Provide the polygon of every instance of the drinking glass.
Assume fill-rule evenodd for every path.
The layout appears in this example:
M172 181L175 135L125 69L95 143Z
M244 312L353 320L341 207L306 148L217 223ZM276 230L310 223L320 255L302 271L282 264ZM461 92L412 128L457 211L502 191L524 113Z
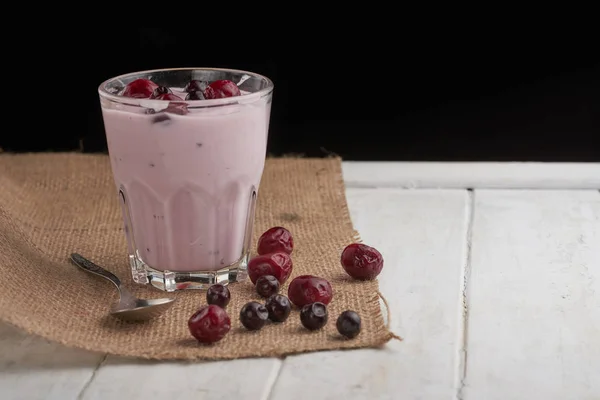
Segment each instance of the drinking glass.
M187 289L201 289L217 283L225 284L246 279L256 202L265 161L273 87L272 80L258 74L239 70L210 68L181 68L136 72L112 78L100 84L99 94L111 166L123 217L129 260L134 281L168 291ZM230 80L239 86L242 95L215 99L186 100L185 86L192 80L208 83L220 80ZM126 84L141 78L151 80L156 85L167 88L182 100L163 100L122 96Z

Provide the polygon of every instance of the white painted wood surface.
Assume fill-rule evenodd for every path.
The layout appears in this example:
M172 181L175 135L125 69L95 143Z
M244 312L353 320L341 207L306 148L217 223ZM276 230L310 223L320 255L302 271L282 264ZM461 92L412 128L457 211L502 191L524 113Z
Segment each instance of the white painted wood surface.
M123 399L195 399L218 400L245 399L267 399L278 373L282 360L272 358L211 362L197 362L193 363L141 361L116 357L108 357L89 384L81 397L86 400Z
M463 399L504 400L508 399L581 400L600 399L600 193L596 191L503 191L480 190L475 192L475 211L472 236L471 273L468 289L469 307L467 370Z
M55 344L24 334L16 329L0 323L0 399L5 400L68 399L76 399L91 379L96 368L104 357L100 355L72 349Z
M344 163L344 173L352 219L364 241L381 249L387 262L379 284L391 307L391 329L406 339L402 342L391 341L384 349L313 353L278 359L258 359L197 363L159 363L99 355L62 347L24 334L0 323L0 400L59 399L237 399L241 400L350 399L529 399L600 400L600 192L591 189L600 187L600 164L534 164ZM485 188L530 189L534 190L489 190Z
M456 391L456 368L459 361L457 334L462 325L460 314L460 300L461 273L465 257L464 238L466 233L468 197L466 191L454 190L443 191L431 190L409 191L398 189L348 189L347 194L353 222L361 234L363 242L379 248L385 256L384 272L380 275L380 289L388 301L391 312L391 329L404 338L403 342L390 342L384 350L339 351L287 357L273 393L272 400L337 399L451 399Z

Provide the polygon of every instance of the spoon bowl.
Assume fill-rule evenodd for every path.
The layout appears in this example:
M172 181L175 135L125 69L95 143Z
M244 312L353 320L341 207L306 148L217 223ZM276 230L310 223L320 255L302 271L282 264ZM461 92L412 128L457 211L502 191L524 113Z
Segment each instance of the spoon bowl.
M118 318L129 321L146 321L157 317L161 315L170 308L175 300L174 298L146 299L141 299L137 298L123 286L120 280L117 276L87 259L77 253L72 253L70 257L71 261L77 266L85 271L107 279L115 285L119 293L119 302L110 308L110 314Z

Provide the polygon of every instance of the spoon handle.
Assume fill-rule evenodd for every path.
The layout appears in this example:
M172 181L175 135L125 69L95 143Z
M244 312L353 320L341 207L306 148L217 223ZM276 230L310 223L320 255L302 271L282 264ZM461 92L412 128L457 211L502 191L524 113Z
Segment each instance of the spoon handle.
M116 286L120 289L121 283L120 279L112 273L99 266L77 253L72 253L70 257L73 262L79 267L89 272L102 277L112 282Z

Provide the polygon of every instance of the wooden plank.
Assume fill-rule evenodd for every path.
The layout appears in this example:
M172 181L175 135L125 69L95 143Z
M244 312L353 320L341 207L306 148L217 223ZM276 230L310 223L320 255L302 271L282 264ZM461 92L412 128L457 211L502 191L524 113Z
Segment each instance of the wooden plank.
M75 399L91 378L95 370L103 358L103 355L67 348L24 333L8 325L0 322L0 399L5 400L34 400L38 399L51 400L60 400Z
M213 362L163 362L132 360L110 356L97 372L81 398L85 400L110 400L161 399L228 400L232 399L266 400L271 387L276 379L281 363L280 359L248 359Z
M343 170L347 187L384 187L407 188L487 188L544 189L600 189L600 163L557 163L458 162L453 163L441 162L356 162L351 161L343 163Z
M472 250L471 279L468 287L469 311L466 379L462 399L510 400L529 399L559 400L570 399L585 400L600 399L600 194L595 191L496 191L476 190Z
M459 356L461 323L461 275L465 253L468 196L466 191L375 189L348 189L347 194L353 222L361 234L363 242L379 248L385 258L384 270L380 276L380 289L387 298L391 311L391 330L405 338L403 342L392 341L383 349L328 352L287 357L271 397L272 400L337 399L452 399L456 393L456 370L460 360Z

